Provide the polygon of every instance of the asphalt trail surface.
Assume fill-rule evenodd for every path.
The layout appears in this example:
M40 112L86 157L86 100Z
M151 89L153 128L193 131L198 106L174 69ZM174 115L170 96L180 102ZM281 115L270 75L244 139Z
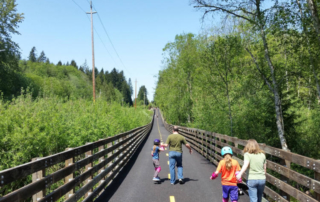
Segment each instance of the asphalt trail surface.
M152 181L154 169L150 152L153 145L153 140L162 138L164 143L170 133L166 130L160 117L155 116L153 127L151 132L144 142L142 143L140 147L120 173L104 191L96 201L97 202L104 202L108 201L113 202L222 202L222 194L221 179L220 177L213 181L209 179L212 173L216 170L216 166L195 151L190 155L187 148L183 146L183 173L185 181L185 184L181 185L178 183L171 185L168 176L169 172L168 159L168 149L160 153L160 165L162 169L159 175L161 182L160 184L156 184ZM241 195L239 198L239 202L244 202L249 201L248 195Z

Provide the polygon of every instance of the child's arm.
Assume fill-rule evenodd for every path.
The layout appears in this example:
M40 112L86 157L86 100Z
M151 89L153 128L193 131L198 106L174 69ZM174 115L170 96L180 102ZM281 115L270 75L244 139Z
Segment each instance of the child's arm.
M153 151L151 151L151 155L153 158Z
M217 178L218 176L218 171L216 171L212 173L212 176L210 176L210 179L213 180Z

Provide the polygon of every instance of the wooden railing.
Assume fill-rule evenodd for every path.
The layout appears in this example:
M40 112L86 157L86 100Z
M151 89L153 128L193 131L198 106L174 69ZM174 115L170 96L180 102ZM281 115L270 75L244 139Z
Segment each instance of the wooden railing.
M277 148L272 147L264 144L259 144L260 148L264 150L267 156L267 164L268 172L266 175L266 179L267 183L264 192L269 197L267 198L276 201L285 202L294 200L293 198L299 201L308 202L316 202L320 201L320 161ZM222 158L221 154L221 148L224 146L230 146L235 154L233 158L237 160L241 166L243 163L243 149L247 142L246 140L243 140L233 137L199 129L183 127L179 125L179 133L185 137L192 147L194 149L213 163L217 165ZM313 178L307 176L291 169L292 164L298 165L312 171L314 173ZM162 118L166 129L170 132L172 132L173 126L165 122L166 121ZM309 194L302 191L308 189ZM295 187L290 185L295 183ZM275 177L276 174L279 177ZM312 195L311 192L315 192Z
M76 202L80 200L86 202L94 200L100 193L112 180L126 164L137 148L146 137L152 127L153 119L149 124L112 137L104 139L75 148L68 148L66 151L46 157L33 159L33 161L7 170L0 171L0 187L10 186L10 183L18 181L32 175L32 183L26 185L0 198L0 202L28 201L51 202L59 200L63 200L69 202Z

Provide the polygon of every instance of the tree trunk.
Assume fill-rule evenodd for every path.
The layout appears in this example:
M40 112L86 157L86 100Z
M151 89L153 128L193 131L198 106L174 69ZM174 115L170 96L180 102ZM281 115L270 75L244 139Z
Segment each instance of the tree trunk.
M272 80L273 88L274 99L276 115L276 123L278 131L278 135L281 143L282 149L287 150L288 150L288 146L287 145L285 136L284 125L283 116L281 108L281 100L278 88L278 85L275 76L274 71L274 67L271 60L269 52L268 45L265 34L264 29L264 27L262 19L262 15L260 9L260 1L258 4L258 1L256 5L257 7L257 11L260 29L260 32L263 42L265 54L265 57L269 66Z
M320 46L320 23L318 15L317 8L314 2L314 0L307 0L308 5L311 13L314 26L315 29L318 37L319 44Z

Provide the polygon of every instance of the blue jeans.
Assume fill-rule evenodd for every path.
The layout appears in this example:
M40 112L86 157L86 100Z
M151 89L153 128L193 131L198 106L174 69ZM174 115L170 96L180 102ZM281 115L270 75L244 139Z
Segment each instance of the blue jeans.
M183 179L183 175L182 158L182 153L174 151L170 151L169 154L169 160L170 178L171 178L170 181L171 183L175 183L175 166L177 166L178 179Z
M250 202L260 202L262 201L262 197L266 181L267 180L248 180L247 183L248 188L249 188L248 192L249 194Z

